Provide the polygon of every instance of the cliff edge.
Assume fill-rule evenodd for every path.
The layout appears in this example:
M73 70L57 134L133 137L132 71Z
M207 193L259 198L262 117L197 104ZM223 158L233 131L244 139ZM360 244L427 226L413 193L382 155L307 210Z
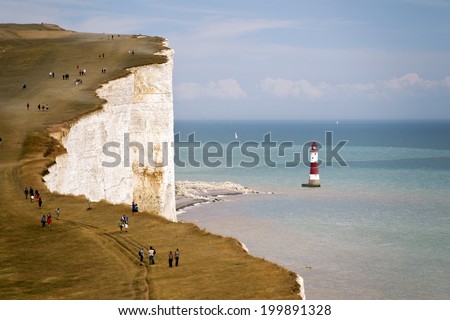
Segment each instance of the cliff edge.
M76 191L87 194L89 190L82 190L84 181L93 176L115 184L114 199L126 191L136 196L132 187L124 188L126 177L120 182L108 170L127 170L133 174L134 152L139 156L143 148L147 164L149 148L143 143L160 141L154 135L138 143L136 128L132 126L132 115L154 114L148 117L138 116L138 120L151 124L173 110L163 111L161 106L171 100L171 82L162 89L162 78L169 82L172 73L165 76L157 70L168 67L172 53L165 46L162 38L136 35L81 33L40 24L24 25L0 24L0 111L0 135L3 141L0 151L0 195L0 219L5 222L0 239L5 245L0 246L0 299L109 299L204 300L217 299L298 299L300 287L295 274L269 261L249 255L235 239L215 235L190 223L173 223L165 218L151 214L129 215L129 232L120 232L117 223L123 213L131 210L128 200L125 205L115 205L103 200L88 207L85 196L72 196L49 191L42 178L49 179L48 167L58 159L53 171L76 152L78 156L53 173L63 187L70 189L70 183L77 185ZM141 267L137 254L138 247L157 247L157 264L151 267L146 260ZM166 253L177 248L181 251L180 267L175 270L166 266ZM170 162L163 168L139 167L135 169L159 174L166 180L159 185L169 188L171 175L162 169L170 168ZM41 228L41 215L55 212L56 207L61 209L60 219L54 216L52 227ZM24 196L24 187L38 189L43 202L42 206ZM151 102L150 92L159 90L160 104ZM164 156L164 142L161 153L152 148L154 161L160 163L157 155ZM117 126L124 130L121 135L108 137ZM169 209L170 198L156 203ZM92 191L105 194L106 183ZM126 140L128 144L129 167L124 153ZM121 114L129 119L128 124L118 122ZM166 130L170 131L172 117L168 117ZM119 109L106 116L102 113L109 109ZM79 69L87 70L86 76L78 75ZM126 90L120 81L127 81L130 85ZM105 119L115 114L116 120ZM57 141L65 143L66 151ZM82 79L78 86L73 80ZM145 204L138 202L141 210ZM154 199L160 191L155 190ZM62 75L71 75L69 80ZM103 92L103 101L98 95ZM63 181L65 175L70 182Z
M175 204L173 148L173 103L172 84L173 50L165 50L159 54L167 56L167 62L130 68L129 74L124 77L108 82L96 91L98 96L106 101L101 109L83 116L73 123L65 134L59 133L55 135L68 152L56 157L56 163L49 168L44 180L49 190L63 194L84 195L91 201L105 200L113 204L126 204L137 203L140 211L146 211L160 215L171 221L176 221Z

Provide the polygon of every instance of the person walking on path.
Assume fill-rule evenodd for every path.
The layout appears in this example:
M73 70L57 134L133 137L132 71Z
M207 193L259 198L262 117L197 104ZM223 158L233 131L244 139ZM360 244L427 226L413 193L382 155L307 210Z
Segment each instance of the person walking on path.
M133 200L131 207L132 207L132 211L133 215L138 212L138 206Z
M28 198L29 191L27 187L26 186L24 191L25 197L25 199L29 199Z
M57 208L55 211L56 217L57 215L57 220L59 220L60 214L60 208Z
M50 227L52 223L52 216L50 212L47 214L47 226Z
M127 233L128 229L128 218L124 213L121 217L121 219L119 225L121 232L122 230L122 228L125 227L125 230Z
M29 188L29 193L31 202L33 202L34 196L34 191L32 187Z
M168 258L169 267L172 268L173 256L173 255L172 251L169 251Z
M125 230L125 232L128 232L128 224L129 226L128 218L129 217L125 216L124 224Z
M121 218L120 222L122 226L121 227L119 223L119 226L122 232L122 228L125 227L125 230L127 233L128 229L128 218L124 213L121 217Z
M150 248L148 252L149 254L149 264L151 265L155 264L154 257L156 253L156 251L151 245Z
M143 248L140 248L138 255L139 255L140 262L140 266L144 265L143 264L144 253Z
M39 196L38 202L39 208L40 210L42 206L42 198Z
M45 215L43 215L41 219L42 227L43 229L45 227L47 220Z
M175 252L175 266L178 266L180 253L178 247Z

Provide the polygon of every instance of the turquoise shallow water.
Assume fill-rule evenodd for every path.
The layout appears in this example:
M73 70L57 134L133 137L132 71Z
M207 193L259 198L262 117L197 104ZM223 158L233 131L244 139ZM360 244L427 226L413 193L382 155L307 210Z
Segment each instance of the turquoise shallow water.
M274 169L261 164L255 168L230 167L208 168L176 167L176 179L183 180L233 181L263 192L275 192L226 197L226 201L192 207L180 215L180 219L194 222L207 229L220 234L234 236L247 245L252 254L271 260L303 276L307 299L450 299L450 144L450 122L350 122L340 121L338 127L335 123L317 122L177 122L176 129L183 141L190 132L195 132L197 139L203 143L214 140L226 147L228 142L235 141L234 132L238 133L238 141L262 141L264 134L270 131L277 142L292 141L296 145L281 158L275 148L271 154L278 166ZM316 140L325 145L325 131L333 131L334 144L341 139L349 140L339 153L349 166L341 167L336 162L330 167L322 165L320 171L322 187L313 189L300 187L308 178L308 167L301 165L294 168L286 168L282 165L286 157L292 159L292 152L301 151L303 142ZM249 158L233 152L233 164ZM326 150L321 150L319 157L324 160ZM259 155L264 155L262 148L255 148ZM196 156L200 157L202 150L196 150Z

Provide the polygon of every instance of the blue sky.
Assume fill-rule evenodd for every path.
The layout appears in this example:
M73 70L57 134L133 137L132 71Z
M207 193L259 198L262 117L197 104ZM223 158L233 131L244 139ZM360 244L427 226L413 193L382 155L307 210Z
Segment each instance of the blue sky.
M157 35L167 38L171 47L175 50L174 81L174 106L176 119L429 119L450 119L450 0L334 0L262 0L172 1L130 0L126 1L0 0L0 22L29 23L49 22L76 31Z

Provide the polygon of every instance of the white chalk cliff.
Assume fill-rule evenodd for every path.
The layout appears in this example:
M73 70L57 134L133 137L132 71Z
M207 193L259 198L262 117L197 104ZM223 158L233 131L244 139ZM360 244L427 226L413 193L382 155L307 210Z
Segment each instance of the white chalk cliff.
M169 60L165 63L129 68L130 74L125 77L111 81L97 90L98 97L106 100L102 109L91 113L81 118L71 125L70 130L59 139L68 152L56 158L56 163L49 168L49 173L43 178L50 191L63 194L84 195L91 201L105 200L114 204L130 204L134 201L139 205L139 211L146 211L158 214L172 221L177 221L175 209L173 127L173 104L172 85L173 51L166 50L160 54L165 54Z

